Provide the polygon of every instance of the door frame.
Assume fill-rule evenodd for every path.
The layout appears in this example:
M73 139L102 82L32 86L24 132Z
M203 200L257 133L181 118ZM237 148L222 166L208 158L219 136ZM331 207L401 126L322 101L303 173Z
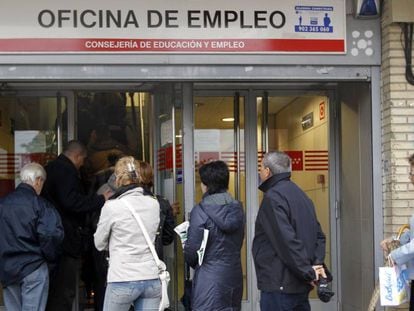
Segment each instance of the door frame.
M255 86L254 84L237 84L215 83L219 88L215 88L208 84L199 84L191 82L183 82L183 104L182 109L183 123L183 151L184 195L185 217L187 218L194 204L194 125L194 109L193 97L201 94L206 95L234 96L236 92L245 97L244 119L245 123L245 146L256 146L255 148L245 148L246 181L249 180L246 190L246 205L254 208L247 209L246 220L247 273L248 299L243 302L243 310L259 310L260 293L257 289L256 275L254 272L252 256L250 251L254 232L254 221L256 217L259 205L257 193L258 181L257 174L257 120L256 97L263 96L263 91L267 91L269 95L285 95L300 92L304 94L326 92L329 99L329 115L330 119L329 128L329 155L330 201L331 214L330 218L331 224L331 246L332 258L336 255L336 260L332 259L332 268L335 273L334 281L335 301L339 306L341 297L339 260L340 256L339 204L340 200L339 188L339 127L337 99L333 83L326 82L318 91L314 91L315 87L302 85L298 87L293 84L280 85L268 83ZM59 96L67 98L67 107L68 111L67 120L68 140L76 139L76 108L73 90L57 91L53 90L22 90L16 89L16 96L48 96L55 97ZM319 310L333 310L330 306ZM62 148L62 140L60 136L59 148ZM116 89L123 89L120 84Z

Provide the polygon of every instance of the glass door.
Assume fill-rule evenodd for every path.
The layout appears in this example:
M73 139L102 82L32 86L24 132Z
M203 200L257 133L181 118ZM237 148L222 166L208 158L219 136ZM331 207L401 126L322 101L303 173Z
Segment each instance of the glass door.
M140 160L150 163L154 171L154 194L163 196L168 199L170 203L177 202L177 206L182 206L182 187L181 126L181 88L179 84L165 83L144 85L141 89L132 90L120 89L111 91L105 90L84 90L75 92L77 124L76 130L78 139L88 146L88 164L85 169L87 180L96 181L106 181L112 172L117 159L124 155L131 155ZM169 296L172 310L178 310L179 300L183 291L183 258L181 245L174 242L164 247L162 260L166 263L171 277L169 289ZM79 301L76 305L81 309L93 307L87 298L92 295L88 294L91 280L84 278L80 281ZM91 190L95 191L100 185L95 182L89 182ZM176 214L176 222L180 223L182 214ZM87 260L83 267L83 271L88 271ZM96 294L95 299L101 301Z
M145 90L129 89L119 86L119 89L108 90L103 88L74 90L76 121L74 125L77 139L87 146L88 156L85 165L81 168L82 180L85 190L89 193L99 192L102 185L107 182L113 173L115 165L118 159L124 156L129 155L153 165L152 140L152 98L151 93ZM89 215L85 216L91 218L90 234L88 246L82 254L82 263L79 275L74 310L101 309L104 301L106 278L106 269L99 260L95 260L96 256L93 240L93 235L97 220Z
M330 122L330 103L328 94L322 92L318 94L300 93L282 95L278 94L269 94L265 92L256 97L256 103L258 120L257 129L257 143L259 164L265 152L278 150L286 152L292 158L292 179L312 200L315 206L318 219L326 236L326 253L325 262L334 276L333 290L338 294L337 283L336 221L335 208L335 185L334 176L335 166L331 164L334 155L333 138L332 122ZM312 310L336 310L337 300L337 295L328 303L322 303L318 298L314 289L310 294ZM259 193L259 203L263 194Z
M246 212L246 176L245 153L245 106L247 95L244 93L231 91L227 92L223 91L219 92L208 91L204 92L199 91L194 94L193 100L194 120L194 177L194 204L200 202L202 197L198 167L204 163L214 160L221 160L227 163L230 172L229 191L234 198L242 202ZM245 237L242 249L241 256L243 275L243 300L242 302L244 310L251 309L246 307L249 302L249 294L250 286L249 282L250 264L250 249L247 244L248 239Z
M44 165L49 161L55 158L61 150L61 147L68 137L66 117L67 117L66 111L72 98L69 94L54 92L22 92L0 89L0 197L4 196L15 189L20 182L19 174L22 167L26 164L32 162L37 162ZM0 286L0 308L4 305L2 291Z
M173 211L177 225L184 221L183 188L182 123L182 105L183 101L181 84L163 84L153 90L153 134L154 139L152 152L154 156L155 188L155 193L162 195L169 200L170 203L175 203L176 207ZM164 247L164 261L170 274L171 280L169 286L170 310L183 310L180 301L184 291L184 260L181 242L175 238L173 243Z

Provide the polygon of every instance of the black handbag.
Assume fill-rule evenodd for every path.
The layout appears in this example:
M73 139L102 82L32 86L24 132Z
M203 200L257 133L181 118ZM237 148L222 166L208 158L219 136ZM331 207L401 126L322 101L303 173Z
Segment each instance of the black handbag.
M185 311L190 311L192 310L191 305L192 285L192 281L190 278L190 268L186 263L185 266L185 274L184 289L184 293L180 300L184 307Z

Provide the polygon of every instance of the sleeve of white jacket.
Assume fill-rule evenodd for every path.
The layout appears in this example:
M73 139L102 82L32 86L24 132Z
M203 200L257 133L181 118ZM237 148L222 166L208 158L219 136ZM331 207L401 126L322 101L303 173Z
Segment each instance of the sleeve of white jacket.
M107 250L109 245L109 239L111 231L113 216L110 211L108 204L105 204L102 209L97 227L97 229L94 235L94 240L95 246L98 250L102 251L103 250Z

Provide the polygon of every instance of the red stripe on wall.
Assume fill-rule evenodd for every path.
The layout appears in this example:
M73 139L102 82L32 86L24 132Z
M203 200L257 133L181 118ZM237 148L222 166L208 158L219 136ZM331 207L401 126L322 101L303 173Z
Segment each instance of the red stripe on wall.
M345 40L341 39L146 39L92 38L14 38L12 39L0 39L0 52L107 52L217 52L303 52L326 53L345 53ZM191 42L198 44L194 45L190 45Z
M327 150L306 150L304 151L305 155L305 170L308 171L324 171L329 169L329 154Z

